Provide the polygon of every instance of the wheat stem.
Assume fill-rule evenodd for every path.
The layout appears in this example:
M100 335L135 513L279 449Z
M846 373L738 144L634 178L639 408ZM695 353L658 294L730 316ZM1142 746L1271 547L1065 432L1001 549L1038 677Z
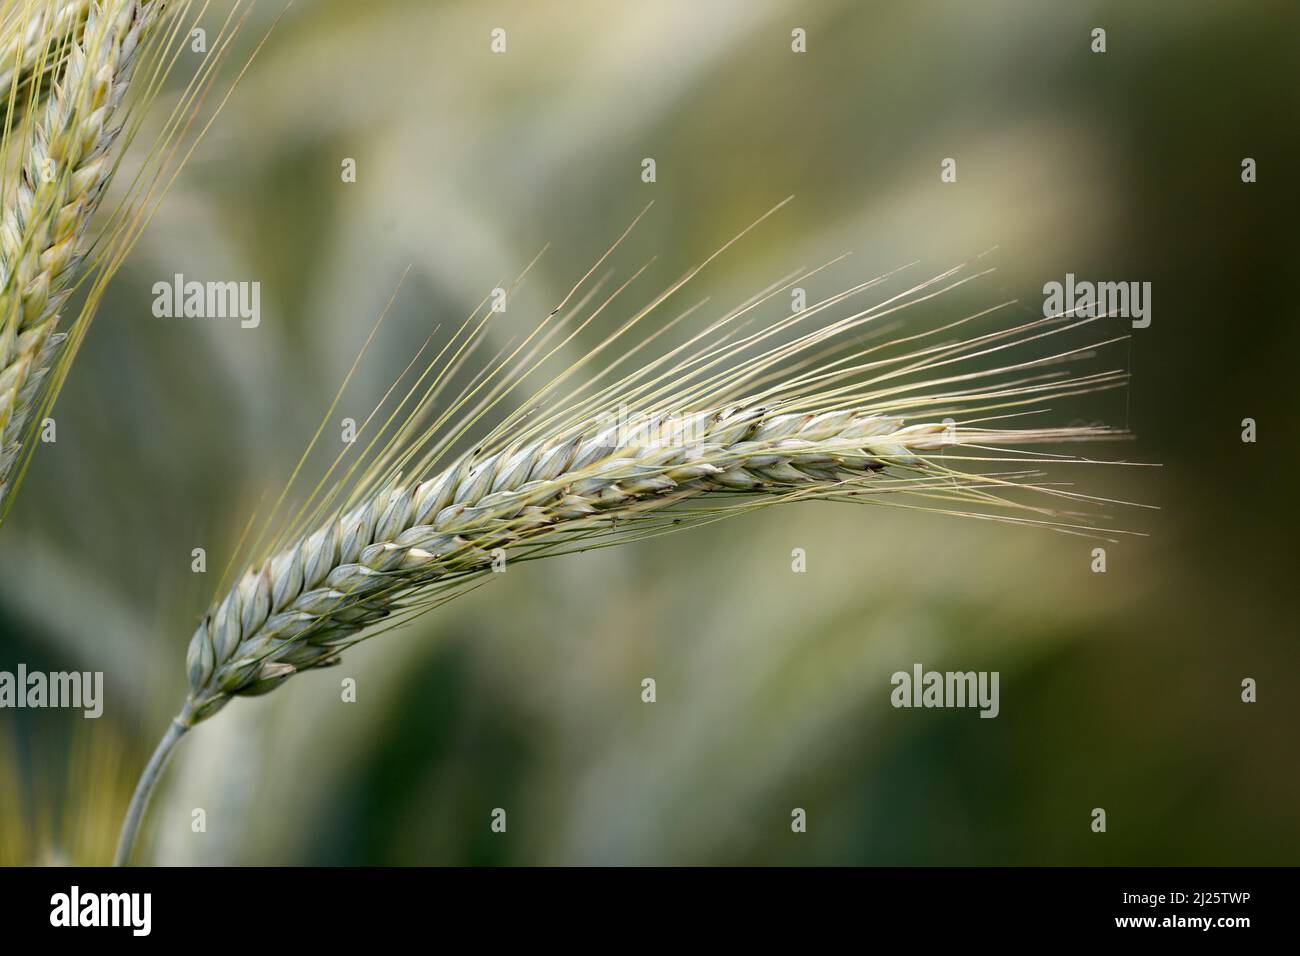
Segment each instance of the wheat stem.
M191 726L187 707L170 722L166 731L150 758L137 784L131 800L119 839L114 861L114 866L125 866L129 863L143 817L158 779L176 745Z

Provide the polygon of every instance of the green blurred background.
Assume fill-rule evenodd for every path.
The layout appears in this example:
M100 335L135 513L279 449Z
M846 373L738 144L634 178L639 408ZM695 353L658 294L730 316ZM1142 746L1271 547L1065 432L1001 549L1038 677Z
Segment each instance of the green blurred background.
M1116 354L1134 373L1129 391L1057 404L1055 418L1129 426L1137 440L1101 451L1163 467L1074 470L1081 489L1160 506L1114 513L1119 525L1148 533L1108 547L1108 573L1091 574L1090 540L886 508L799 504L630 547L527 564L414 624L352 651L339 669L300 676L268 698L238 701L185 740L154 804L144 858L163 863L462 864L1295 864L1300 846L1294 507L1296 306L1299 8L1293 3L785 2L545 3L298 0L285 16L112 286L56 407L59 442L41 447L0 542L0 668L104 670L108 703L98 722L65 711L0 711L0 862L106 862L136 772L183 695L185 646L250 511L283 481L404 269L413 266L359 382L358 419L438 322L453 324L552 242L497 330L501 344L541 319L650 198L657 204L631 239L624 265L661 256L632 305L644 301L789 193L798 198L700 279L718 313L791 269L854 253L808 285L813 298L913 261L918 280L996 245L995 274L945 297L927 314L954 318L1014 296L1039 314L1043 283L1065 276L1152 282L1153 323ZM151 285L174 275L262 282L262 325L152 318ZM891 709L889 675L920 661L929 669L1001 671L1001 714ZM239 44L246 55L282 6L263 0ZM628 315L626 309L573 345L574 356ZM212 575L190 573L193 547L207 547ZM488 831L492 808L508 809L508 834ZM358 702L340 702L339 678L358 680ZM808 573L790 574L791 548L808 551ZM957 159L958 183L939 183L942 158ZM1259 183L1241 183L1242 157L1258 160ZM657 679L658 703L640 702L641 678ZM790 832L791 808L807 809L808 833ZM358 160L358 183L339 182L344 157ZM1242 678L1258 680L1258 703L1240 702ZM808 53L790 52L792 28L807 29ZM507 53L489 52L492 28L507 30ZM1107 29L1107 53L1090 52L1092 28ZM1246 416L1258 419L1258 443L1239 440ZM1108 832L1090 831L1092 808L1106 808ZM641 182L641 158L656 159L657 183ZM191 833L192 809L206 810L207 832Z

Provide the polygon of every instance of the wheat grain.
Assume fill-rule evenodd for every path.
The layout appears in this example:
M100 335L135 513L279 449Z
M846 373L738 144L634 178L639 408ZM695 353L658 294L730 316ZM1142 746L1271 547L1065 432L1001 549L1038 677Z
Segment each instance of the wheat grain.
M69 45L59 75L36 121L27 124L27 141L16 184L5 191L0 220L0 496L4 497L43 378L53 363L63 338L57 332L60 312L70 294L85 248L86 233L114 167L110 154L125 122L119 112L143 43L159 19L164 5L160 0L109 0L89 6L83 28Z

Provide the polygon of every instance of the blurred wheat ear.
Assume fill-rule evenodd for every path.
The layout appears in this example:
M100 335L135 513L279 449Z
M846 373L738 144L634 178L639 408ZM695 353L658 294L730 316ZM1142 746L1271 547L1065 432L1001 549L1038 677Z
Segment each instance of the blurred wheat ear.
M9 4L0 22L0 49L5 55L0 67L0 89L8 112L25 111L29 105L39 105L49 91L53 74L63 62L70 42L82 31L91 7L91 0L43 0L43 2Z
M152 786L182 735L238 696L265 695L301 671L333 665L346 649L483 583L502 564L618 544L800 499L887 503L1100 536L1108 534L1071 509L1098 500L1037 480L1039 464L1066 456L1033 456L1021 446L1117 437L1105 428L1015 427L1013 420L1056 398L1120 386L1127 378L1121 369L1074 375L1060 364L1122 339L1115 338L1033 355L1031 345L1089 328L1096 319L1053 316L954 339L945 335L1010 303L930 329L871 341L864 327L986 274L963 265L832 322L824 314L890 279L874 278L790 315L780 294L820 270L788 276L658 356L651 351L660 337L689 317L693 309L636 334L703 265L640 308L608 338L530 394L519 394L536 369L551 368L562 348L616 301L645 267L603 299L595 274L613 248L516 347L465 380L458 376L482 342L493 312L486 299L422 368L414 362L361 426L369 441L348 446L298 508L286 513L287 487L249 551L250 563L201 621L188 646L188 697L145 769L123 827L116 863L128 863ZM1015 359L999 365L987 358L1009 350ZM765 305L778 313L768 321L754 321Z
M232 13L131 180L123 199L93 239L90 226L148 107L158 95L185 44L192 0L23 0L10 4L0 23L0 84L4 123L0 145L0 524L10 509L33 448L36 428L53 402L109 281L188 155L180 149L191 132L204 93L211 86L237 24ZM83 303L70 323L63 321L63 309L81 286L88 287Z

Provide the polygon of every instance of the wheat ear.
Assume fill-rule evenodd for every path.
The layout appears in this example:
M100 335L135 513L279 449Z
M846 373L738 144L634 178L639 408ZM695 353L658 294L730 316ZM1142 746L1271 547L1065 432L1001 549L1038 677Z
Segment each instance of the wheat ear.
M388 487L252 570L202 622L190 642L187 661L190 696L148 764L123 832L116 863L127 864L149 793L172 748L189 728L214 714L234 696L266 694L300 671L333 665L363 630L406 608L440 584L457 584L490 571L494 562L553 548L620 521L630 524L691 499L749 493L781 499L886 491L899 484L884 473L905 467L941 483L950 480L946 470L929 466L915 453L942 448L955 437L949 424L905 425L901 420L850 411L774 415L762 407L736 407L659 421L620 442L612 431L558 438L486 457L465 456L433 479ZM1078 435L984 432L979 441L1073 438ZM862 487L881 474L879 489Z
M558 307L522 344L471 382L443 409L441 402L488 320L473 315L416 380L345 475L332 479L335 467L266 549L201 621L187 649L188 696L140 780L119 842L116 863L128 862L149 794L169 754L184 734L237 696L265 695L301 671L334 665L345 649L378 633L379 622L399 623L436 606L509 563L620 543L794 499L869 501L900 496L937 500L941 509L1087 534L1096 530L1052 509L1014 502L1004 492L1030 490L1078 503L1087 496L1029 483L1022 466L1040 461L1019 448L1026 444L1096 439L1115 434L1100 428L1006 428L1001 422L1044 400L1118 386L1126 378L1121 370L1070 376L1051 367L1107 341L993 368L981 367L983 357L1085 326L1095 320L1053 316L965 339L915 346L985 313L867 348L860 327L968 281L954 269L849 317L788 337L828 309L884 280L872 280L744 335L751 313L791 284L777 284L654 361L642 352L658 332L612 357L609 349L688 280L682 280L498 422L474 447L452 458L450 450L560 347L611 303L612 295L583 320L574 321L596 294L594 288L566 315ZM1012 472L974 473L956 467L967 461L1013 462ZM604 370L569 385L599 355ZM636 359L631 373L611 374Z
M48 89L47 79L57 69L63 58L62 43L82 28L91 6L91 0L28 0L17 9L11 10L0 30L0 94L6 111L21 111L34 104L28 101L42 102Z
M620 521L629 522L690 499L743 493L774 496L844 494L865 490L874 476L890 469L912 469L921 477L930 470L916 454L975 440L943 423L906 424L901 420L852 410L777 415L762 407L731 407L659 420L619 437L620 424L598 433L563 435L483 458L469 454L428 481L393 484L250 571L202 623L191 640L187 662L190 690L185 721L194 724L212 715L233 696L265 694L299 671L331 665L360 632L405 606L405 599L432 585L486 573L496 559L505 561L535 545ZM1002 433L980 432L980 443L1023 442L1045 437L1027 432Z
M64 61L38 119L28 125L26 146L15 184L5 190L0 223L0 500L5 496L42 381L53 363L63 337L57 331L61 310L71 292L84 252L88 223L98 208L113 167L111 152L124 124L119 112L144 41L160 17L164 3L159 0L106 0L89 6L84 27L68 46Z

